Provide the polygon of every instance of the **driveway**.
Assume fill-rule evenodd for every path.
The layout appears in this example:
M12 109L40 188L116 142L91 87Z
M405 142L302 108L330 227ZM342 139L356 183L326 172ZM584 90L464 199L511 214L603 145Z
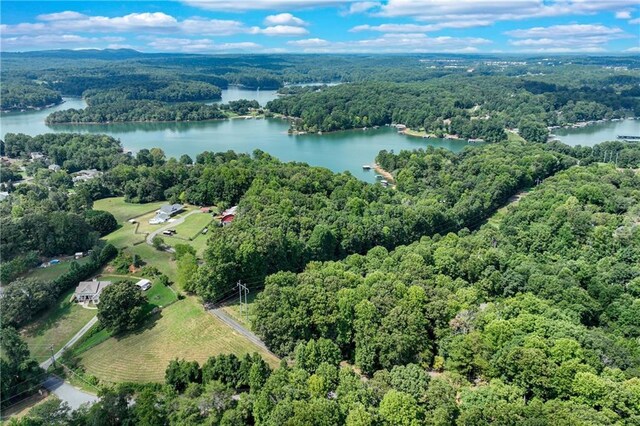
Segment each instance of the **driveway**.
M186 218L194 214L202 213L202 210L197 209L190 212L183 216L178 218L171 222L166 226L163 227L148 234L146 240L146 244L153 245L152 241L155 236L162 232L166 230L171 229L178 225L182 224Z
M84 326L54 355L54 359L57 360L61 357L65 350L77 342L93 325L97 323L98 319L96 315ZM51 358L49 358L40 364L40 367L46 370L51 366L52 362Z
M76 409L85 403L95 403L99 398L95 395L80 390L65 382L57 376L50 375L43 384L44 387L54 394L61 400L67 402L72 409ZM56 361L61 357L65 350L77 342L98 320L97 316L94 317L80 330L53 356ZM51 366L52 362L51 357L40 364L40 367L46 370Z
M65 382L57 376L51 375L44 383L44 387L57 396L61 400L67 403L71 409L76 410L83 404L87 403L92 404L100 399L95 395L82 391Z

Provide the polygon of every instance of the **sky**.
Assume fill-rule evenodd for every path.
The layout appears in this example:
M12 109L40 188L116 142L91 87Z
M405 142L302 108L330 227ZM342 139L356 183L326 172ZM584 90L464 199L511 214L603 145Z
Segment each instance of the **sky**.
M314 0L207 0L149 1L0 1L0 52L54 49L129 48L144 52L216 53L506 53L640 53L640 2L636 0L396 0L370 1Z

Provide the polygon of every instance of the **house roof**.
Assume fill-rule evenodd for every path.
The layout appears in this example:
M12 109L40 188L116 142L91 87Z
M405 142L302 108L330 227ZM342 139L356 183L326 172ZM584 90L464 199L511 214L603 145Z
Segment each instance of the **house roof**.
M151 284L151 281L147 279L140 279L136 284L136 286L140 286L139 287L143 286L147 284Z
M100 293L103 289L112 284L112 281L85 281L79 283L75 291L75 295L95 295Z
M235 215L237 211L238 207L237 205L236 205L222 212L222 216L233 215Z
M235 217L236 216L232 214L228 214L228 215L223 216L221 220L223 224L224 223L229 223L233 221Z
M183 209L183 205L179 204L170 204L172 205L167 204L160 207L159 212L160 213L165 213L170 215L174 214Z

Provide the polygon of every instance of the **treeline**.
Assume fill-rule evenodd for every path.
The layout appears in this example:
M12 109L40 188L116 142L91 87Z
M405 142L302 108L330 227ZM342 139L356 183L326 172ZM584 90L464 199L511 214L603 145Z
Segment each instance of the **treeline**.
M185 81L187 82L176 81L160 87L130 86L106 90L94 89L87 90L83 93L83 97L89 106L107 103L119 102L125 100L153 100L165 102L183 102L221 99L221 88L205 82Z
M199 121L226 118L226 114L216 105L209 105L197 103L176 103L172 104L156 101L138 100L140 101L126 100L109 103L102 103L89 106L83 109L72 109L57 111L49 115L45 120L47 124L73 123L71 124L90 123L135 122L190 121Z
M314 132L387 125L394 123L400 123L414 129L422 129L439 137L448 134L454 134L464 138L481 138L492 143L506 139L505 128L514 128L532 122L542 126L563 125L580 121L616 118L640 113L640 101L631 94L617 92L613 84L603 88L595 88L586 84L581 87L572 87L538 84L522 78L491 75L476 77L453 75L418 84L376 82L340 85L311 90L296 90L291 94L269 102L267 106L270 111L297 118L292 125L293 130Z
M14 329L3 324L0 330L0 346L2 354L0 358L0 393L2 396L0 403L0 408L4 410L29 396L38 392L40 384L45 373L39 366L37 361L31 358L29 349L27 345L21 338L19 333Z
M223 201L234 202L240 199L238 215L231 226L216 230L204 255L205 261L186 288L207 299L216 299L229 290L229 283L241 279L259 282L265 275L282 270L299 271L308 261L337 259L353 253L364 253L376 245L390 248L417 240L422 237L465 227L475 228L516 192L575 163L572 158L547 150L542 146L515 143L497 147L485 147L466 150L460 154L434 149L415 154L433 163L432 180L414 180L413 185L399 186L400 191L390 191L378 185L366 184L349 175L334 174L326 170L293 163L283 164L264 154L255 155L253 163L247 159L204 171L199 182L186 188L186 198L197 202L218 199L220 193L226 197ZM235 187L237 192L226 192Z
M85 169L107 170L115 166L122 158L123 149L119 141L110 136L102 135L63 133L51 133L34 136L19 134L7 133L4 138L3 147L5 155L11 158L29 159L31 153L40 153L46 156L51 163L59 165L70 173Z
M4 111L11 110L19 110L36 108L40 108L54 104L58 104L62 102L62 98L59 93L42 85L26 82L4 82L0 90L0 109Z
M265 290L256 298L254 328L271 349L282 355L292 354L297 344L313 339L328 339L338 344L342 357L375 379L383 371L416 364L449 378L460 378L447 393L450 403L437 405L440 415L460 424L483 424L500 412L507 420L517 414L523 419L542 414L543 407L575 407L569 417L578 423L588 419L596 424L633 423L640 413L632 401L637 397L640 356L639 336L640 228L635 224L640 216L640 176L631 171L619 172L612 166L575 167L548 179L494 222L471 234L467 230L428 238L390 252L379 246L364 255L353 255L340 262L310 263L302 273L280 272L267 278ZM429 407L435 408L423 389L412 397L412 418L429 425ZM482 405L467 412L478 398ZM397 390L410 394L410 388ZM454 403L456 393L462 401Z

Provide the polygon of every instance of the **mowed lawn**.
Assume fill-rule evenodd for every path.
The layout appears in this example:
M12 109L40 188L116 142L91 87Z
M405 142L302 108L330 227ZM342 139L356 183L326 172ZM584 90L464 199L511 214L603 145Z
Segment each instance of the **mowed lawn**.
M57 264L51 265L45 268L38 267L33 269L23 276L25 278L32 278L43 281L51 281L57 278L65 273L70 269L72 262L77 262L80 264L86 263L90 258L89 257L85 257L77 260L69 259L62 259L61 263Z
M210 235L216 231L217 226L217 222L211 214L203 213L198 214L193 214L185 219L184 223L177 225L174 229L177 231L176 236L169 236L161 235L167 245L174 247L178 244L186 244L192 246L196 251L197 256L202 256L206 247ZM207 226L208 230L207 234L202 234L202 230Z
M151 212L158 210L163 205L168 203L166 202L155 202L143 204L127 203L124 201L124 197L114 197L112 198L107 198L95 201L93 208L95 210L102 210L107 211L114 215L118 223L126 222L129 219Z
M69 300L74 290L71 290L62 295L54 306L46 312L37 320L28 325L21 330L23 337L29 348L33 357L40 363L51 356L50 346L53 345L54 353L60 349L92 318L97 314L97 310L86 309Z
M268 363L274 367L278 364L277 358L263 351L206 312L195 298L189 297L164 308L160 314L137 332L119 339L111 338L79 355L86 372L108 382L163 382L165 370L169 362L175 358L199 361L202 364L208 357L224 353L233 353L237 355L256 352L260 353Z

